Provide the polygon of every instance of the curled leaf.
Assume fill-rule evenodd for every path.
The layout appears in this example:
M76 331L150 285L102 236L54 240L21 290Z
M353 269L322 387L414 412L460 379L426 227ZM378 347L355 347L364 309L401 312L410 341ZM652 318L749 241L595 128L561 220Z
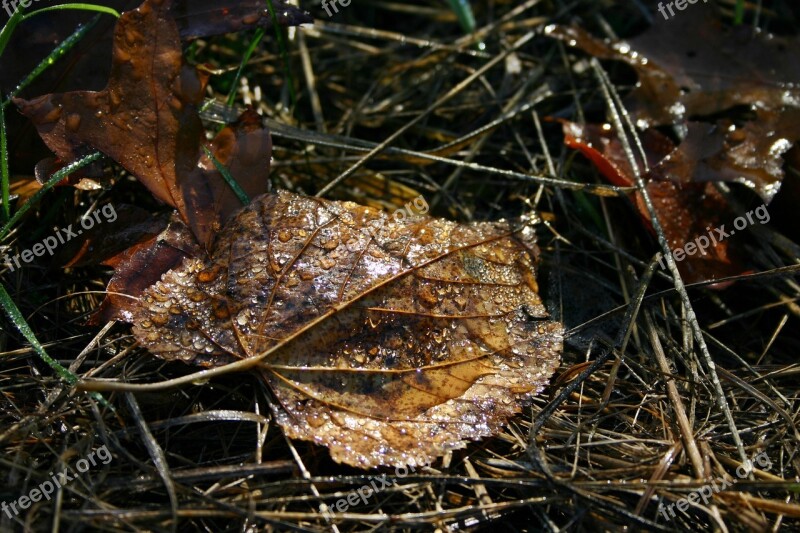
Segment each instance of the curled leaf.
M261 355L260 367L276 398L276 419L289 436L328 446L335 460L363 467L426 462L471 440L493 434L520 408L521 402L541 390L559 362L563 326L548 320L535 280L536 245L531 220L516 228L505 222L462 225L415 214L413 209L393 216L349 202L335 202L284 193L260 196L240 212L221 233L209 261L189 258L146 291L132 315L134 335L152 352L163 358L213 366Z
M140 242L111 258L105 260L105 264L114 267L115 271L107 287L107 295L100 307L90 319L90 323L98 324L113 320L132 321L133 311L138 307L138 299L146 289L158 281L164 273L179 266L186 257L201 256L201 251L197 246L188 228L174 216L160 234Z

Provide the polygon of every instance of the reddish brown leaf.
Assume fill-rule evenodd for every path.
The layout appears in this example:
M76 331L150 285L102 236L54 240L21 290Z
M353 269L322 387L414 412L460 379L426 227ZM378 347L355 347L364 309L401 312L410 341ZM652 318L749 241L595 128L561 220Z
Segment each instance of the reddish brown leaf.
M565 136L565 144L571 148L581 151L611 183L620 186L634 186L633 170L617 136L610 124L598 125L592 124L582 125L564 120L560 120ZM674 143L668 138L656 130L650 129L640 135L640 140L647 158L647 167L651 168L655 166L676 148ZM643 170L644 166L638 150L633 153L638 167Z
M558 363L564 328L548 319L534 280L537 251L531 219L515 230L506 222L463 225L419 215L393 216L349 202L335 202L283 193L261 196L238 214L220 235L210 260L188 259L145 292L133 314L134 333L141 343L159 357L212 366L267 353L259 364L277 399L275 417L288 436L328 446L335 460L363 467L427 462L448 450L462 447L465 441L493 434L520 408L520 402L541 390Z
M718 143L716 138L709 138L702 133L715 135L700 124L690 125L690 137L677 148L669 138L652 129L645 131L641 139L650 170L645 172L640 159L639 165L670 249L679 248L726 222L729 226L735 215L724 198L712 183L704 183L696 178L713 179L712 170L718 175L729 169L722 164L728 152L724 151L724 142ZM608 180L617 185L635 185L635 180L631 166L624 153L621 142L611 127L595 125L582 126L574 123L564 122L565 144L584 153ZM711 280L745 272L737 246L737 236L719 242L714 241L704 254L689 255L677 265L685 281L692 282ZM639 212L648 230L654 234L648 211L640 194L636 193L633 198Z
M232 177L249 198L253 198L269 190L269 177L271 150L271 137L269 131L263 127L261 118L253 109L247 109L235 124L222 129L212 143L211 150L218 162L225 166ZM200 242L209 247L213 238L232 215L242 207L242 202L222 176L210 158L203 154L198 165L186 181L195 185L181 188L185 195L184 199L187 206L187 217Z
M175 219L159 235L136 244L119 254L106 260L105 263L115 268L115 272L108 284L106 297L98 310L90 320L90 324L98 324L113 320L124 320L130 322L133 316L132 311L138 307L138 299L146 289L158 281L165 272L180 265L185 258L198 256L202 253L196 245L192 246L194 240L188 229L183 223Z
M685 124L686 117L714 114L740 104L752 106L756 113L756 119L738 126L720 120L714 124L688 123L686 137L677 149L667 155L660 150L648 151L659 163L650 162L650 180L677 183L694 183L708 181L735 181L750 187L768 204L780 188L783 177L783 156L800 137L800 112L795 108L800 100L800 90L795 82L800 78L800 69L791 52L799 44L797 38L780 38L754 31L748 27L724 29L709 7L698 5L693 8L693 16L685 19L681 34L684 38L675 40L674 25L660 19L645 33L627 42L603 42L577 27L550 26L547 33L600 58L621 60L632 66L640 76L637 88L626 100L626 106L636 118L640 128L655 124ZM682 203L668 210L713 226L720 216L716 211L684 213L685 205L694 205L692 194L714 196L712 209L724 203L713 187L699 186L676 188L662 184L662 199L670 198L672 189L682 197L689 194ZM612 183L620 184L631 171L619 147L611 151L600 150L585 145L580 148ZM646 140L655 134L647 130L642 136ZM666 227L672 224L667 218L659 217ZM688 237L685 231L674 231L674 235ZM600 140L593 131L585 131Z
M94 225L88 230L84 229L78 237L70 240L59 249L56 259L56 264L62 264L66 267L74 267L104 263L110 260L112 265L117 263L113 258L138 243L150 240L163 231L167 224L167 217L155 217L148 211L135 206L122 204L114 206L105 204L101 222ZM113 216L109 216L112 212L108 207L113 207Z
M46 95L29 101L14 99L22 112L34 122L44 141L62 160L72 161L93 147L110 156L138 178L157 198L183 212L185 208L177 183L177 174L191 172L199 157L199 141L202 128L195 108L202 98L203 83L192 69L183 66L179 38L174 22L168 18L166 1L150 0L134 11L127 12L119 19L115 31L112 71L107 88L98 92L78 91L61 94Z
M769 203L778 191L784 178L784 155L800 137L800 110L788 109L782 112L760 111L757 115L757 120L748 122L739 127L728 121L718 121L714 124L702 123L688 123L687 136L676 151L663 160L653 172L686 182L719 181L737 182L749 187L762 198L765 203Z

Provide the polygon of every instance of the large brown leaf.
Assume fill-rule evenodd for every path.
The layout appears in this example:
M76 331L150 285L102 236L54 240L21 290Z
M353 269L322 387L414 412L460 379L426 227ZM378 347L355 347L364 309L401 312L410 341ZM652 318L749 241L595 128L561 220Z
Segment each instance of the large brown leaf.
M41 96L30 101L15 99L22 112L33 121L46 144L63 160L72 161L93 147L112 157L144 183L157 198L183 212L185 208L178 186L178 176L193 170L200 155L199 144L202 128L196 108L202 98L203 84L193 69L183 66L178 29L168 15L169 1L150 0L137 9L124 13L115 27L113 61L108 87L101 91L79 91Z
M536 244L531 220L514 229L507 222L460 224L419 215L393 216L349 202L334 202L284 192L260 197L236 216L220 235L210 260L188 259L146 291L133 315L134 333L141 343L159 357L212 366L267 353L260 366L277 399L276 418L288 436L329 446L333 459L362 467L426 462L473 439L492 434L520 408L521 401L540 391L558 363L563 331L561 324L549 321L535 284Z

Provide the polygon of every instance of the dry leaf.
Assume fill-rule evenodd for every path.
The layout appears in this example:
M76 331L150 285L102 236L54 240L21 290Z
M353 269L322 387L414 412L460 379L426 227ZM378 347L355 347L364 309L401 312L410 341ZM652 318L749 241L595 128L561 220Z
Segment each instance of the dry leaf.
M466 440L492 435L521 407L521 402L540 391L558 364L564 328L549 320L537 292L535 262L538 252L531 220L513 230L507 222L460 224L418 215L391 216L353 203L328 201L284 192L259 197L235 217L219 237L209 262L190 258L147 290L133 313L134 334L153 354L209 367L267 353L260 366L276 397L276 418L288 436L326 445L335 460L361 467L429 462L448 450L463 447Z

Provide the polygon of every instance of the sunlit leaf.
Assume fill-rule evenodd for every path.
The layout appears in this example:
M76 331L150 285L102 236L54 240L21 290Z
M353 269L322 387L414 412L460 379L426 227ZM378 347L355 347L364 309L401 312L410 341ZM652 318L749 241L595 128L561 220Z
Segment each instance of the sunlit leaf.
M134 332L141 343L158 356L212 367L269 352L260 366L277 399L276 418L289 436L328 445L335 460L363 467L425 461L464 445L466 440L492 435L521 407L521 402L541 390L558 363L563 331L560 324L548 321L535 279L536 244L531 218L516 228L506 222L463 225L416 214L413 208L392 216L353 203L328 201L285 193L261 196L238 214L220 235L210 260L188 259L146 291L133 315Z

